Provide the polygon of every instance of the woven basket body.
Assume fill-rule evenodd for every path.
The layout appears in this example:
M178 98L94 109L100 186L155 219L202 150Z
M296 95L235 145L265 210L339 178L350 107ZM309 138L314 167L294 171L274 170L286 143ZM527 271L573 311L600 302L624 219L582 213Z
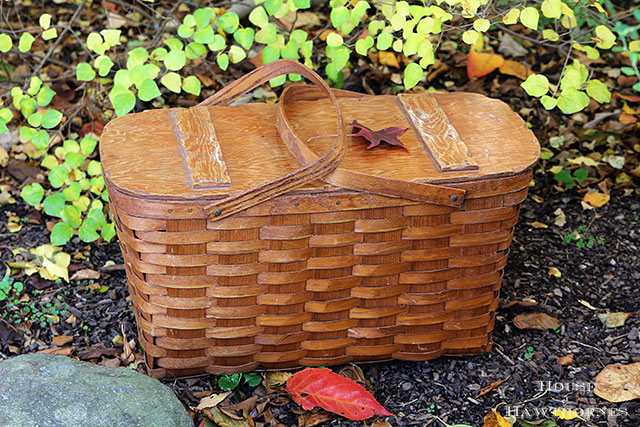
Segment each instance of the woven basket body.
M410 128L401 139L410 152L392 146L369 151L360 137L346 138L346 153L339 167L388 179L436 186L435 202L402 197L388 191L345 188L315 179L237 209L226 206L227 197L252 189L300 166L295 154L288 152L280 137L276 105L259 104L199 107L197 125L187 126L181 120L190 110L158 110L127 116L110 123L101 141L101 154L141 341L152 376L171 376L332 365L393 359L424 360L446 355L478 353L489 350L502 273L521 203L525 198L539 146L522 121L502 103L472 94L437 95L437 108L466 145L476 167L442 173L436 165L438 156L426 149L417 124L393 97L373 97L337 92L342 116L376 129L393 125ZM334 133L339 121L320 92L300 90L287 103L289 128L304 141L313 136ZM191 162L184 143L197 128L209 133L215 127L215 148L225 156L221 162L206 162L202 174ZM308 143L319 154L330 149L331 137ZM458 199L457 203L439 201L443 198Z

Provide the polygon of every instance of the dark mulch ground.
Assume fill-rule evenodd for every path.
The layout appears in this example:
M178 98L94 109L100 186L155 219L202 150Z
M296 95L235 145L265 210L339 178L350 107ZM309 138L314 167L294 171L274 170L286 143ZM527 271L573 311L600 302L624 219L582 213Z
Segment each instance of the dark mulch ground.
M557 193L543 174L538 174L535 186L523 206L504 280L492 351L484 355L441 359L423 363L392 362L361 366L382 405L398 416L387 420L393 425L439 425L430 415L437 415L449 423L465 423L479 427L485 414L496 406L503 415L511 414L529 420L554 419L548 412L556 408L582 408L591 425L579 420L557 422L562 426L596 425L635 427L640 425L640 403L636 401L619 404L608 403L592 394L595 376L607 364L640 362L639 317L633 315L622 328L606 328L595 316L596 312L639 312L640 254L640 196L637 191L630 194L615 193L608 204L596 210L583 210L577 191ZM1 358L50 348L53 334L72 336L73 354L96 363L116 364L123 347L111 341L124 330L130 340L135 334L135 322L128 302L124 271L107 267L96 284L107 286L100 291L87 280L75 281L69 284L24 278L28 295L37 289L41 294L31 297L37 308L46 313L58 301L58 310L66 309L59 323L44 327L33 321L29 330L20 325L16 331L0 323ZM1 225L3 241L0 250L2 260L16 259L10 251L18 246L29 248L46 242L44 226L27 224L21 231L12 235ZM87 268L100 269L108 260L120 265L122 261L117 243L84 246L76 242L75 249L87 253L88 259L73 261ZM526 311L544 312L557 316L562 325L557 331L519 330L510 322L515 315ZM203 377L167 382L186 405L195 405L199 401L192 393L215 388L215 377ZM588 230L582 233L587 244L593 235L593 247L578 248L575 241L565 244L562 237L576 230L583 224ZM281 407L271 407L272 414L285 425L297 424L291 403ZM34 214L20 204L0 206L0 217L10 211L21 217ZM528 308L503 309L507 302L534 299L539 305ZM496 381L505 379L504 383L488 394L476 398L481 389ZM566 224L563 228L553 225L558 207L566 214ZM556 363L557 359L570 353L575 355L573 365L562 367ZM329 425L363 425L336 418ZM557 267L563 275L558 278L547 274L551 267ZM531 227L533 220L550 225L547 229ZM588 302L596 311L582 304L580 300ZM72 314L77 321L69 322Z

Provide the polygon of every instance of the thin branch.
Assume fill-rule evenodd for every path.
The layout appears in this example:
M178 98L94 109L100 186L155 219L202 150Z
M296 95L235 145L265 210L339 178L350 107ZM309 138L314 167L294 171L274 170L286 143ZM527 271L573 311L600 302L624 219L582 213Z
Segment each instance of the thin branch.
M560 46L546 43L540 41L518 33L511 30L499 24L494 24L497 28L509 34L524 40L529 41L535 44L543 46L552 48L561 51L564 55L565 51Z

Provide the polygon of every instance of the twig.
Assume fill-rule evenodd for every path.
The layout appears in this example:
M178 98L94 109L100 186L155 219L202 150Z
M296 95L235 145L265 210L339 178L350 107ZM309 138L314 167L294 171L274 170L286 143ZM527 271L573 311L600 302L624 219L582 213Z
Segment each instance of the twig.
M173 7L169 12L160 26L151 42L151 46L155 46L156 43L158 43L163 31L166 26L167 22L172 19L176 19L174 15L175 10L177 9L182 2L183 1L177 1Z
M83 10L87 0L83 0L74 13L70 20L68 24L57 38L55 43L51 47L31 75L32 77L38 74L55 49L61 42L63 39L63 37L73 24L78 17L81 11ZM31 81L29 79L27 82Z
M569 50L566 56L558 81L558 83L555 88L552 97L556 98L555 97L559 88L560 88L560 84L569 60L571 56L571 54L573 47L573 43L569 45Z
M496 352L499 354L512 365L516 366L516 363L510 358L501 351L499 349L495 348Z
M604 351L596 347L586 344L582 343L578 341L573 340L569 342L571 342L585 347L593 349L602 353L604 352Z
M521 39L529 41L535 44L556 49L564 53L565 53L561 46L545 43L527 36L520 34L509 29L499 24L493 24L500 30L510 34Z

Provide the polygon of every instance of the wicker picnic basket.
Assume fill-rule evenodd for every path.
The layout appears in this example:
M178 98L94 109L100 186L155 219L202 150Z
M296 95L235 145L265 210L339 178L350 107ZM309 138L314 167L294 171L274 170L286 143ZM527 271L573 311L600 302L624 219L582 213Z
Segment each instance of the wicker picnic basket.
M263 66L216 93L198 106L187 109L155 110L124 116L109 123L101 139L101 158L122 251L141 342L152 376L171 376L332 365L393 359L426 360L441 356L484 352L489 349L499 291L513 231L539 154L539 144L524 122L504 103L476 94L464 93L373 96L330 89L318 75L295 61L283 60ZM272 78L285 73L303 75L316 86L298 85L285 89L278 104L255 103L227 106L232 100ZM376 130L393 126L410 128L401 138L408 150L388 145L369 150L363 138L348 136L342 117Z

